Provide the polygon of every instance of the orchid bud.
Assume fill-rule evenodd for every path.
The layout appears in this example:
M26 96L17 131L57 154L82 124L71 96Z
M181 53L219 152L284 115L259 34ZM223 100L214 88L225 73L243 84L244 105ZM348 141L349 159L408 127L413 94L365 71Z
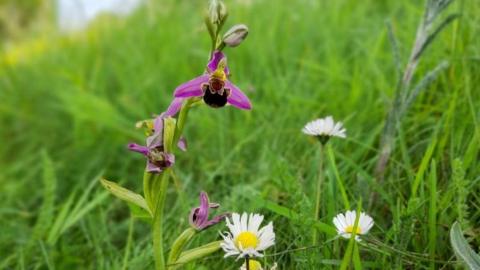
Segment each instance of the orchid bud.
M211 23L214 24L218 25L222 24L225 19L227 15L227 9L224 3L220 0L211 0L210 3L208 13Z
M232 27L224 34L223 39L223 43L228 46L231 47L235 47L242 43L245 38L247 37L248 33L248 28L246 25L242 24L237 24Z

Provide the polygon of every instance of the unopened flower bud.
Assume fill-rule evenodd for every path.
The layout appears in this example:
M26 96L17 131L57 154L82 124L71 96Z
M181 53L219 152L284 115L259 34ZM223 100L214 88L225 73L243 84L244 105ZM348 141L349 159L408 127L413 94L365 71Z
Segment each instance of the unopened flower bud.
M209 10L209 17L212 24L214 24L218 25L222 23L226 17L227 15L227 9L224 3L220 0L212 0L210 1Z
M239 45L246 38L248 34L248 28L246 25L242 24L237 24L232 27L224 34L223 39L223 43L228 46L231 47L235 47Z

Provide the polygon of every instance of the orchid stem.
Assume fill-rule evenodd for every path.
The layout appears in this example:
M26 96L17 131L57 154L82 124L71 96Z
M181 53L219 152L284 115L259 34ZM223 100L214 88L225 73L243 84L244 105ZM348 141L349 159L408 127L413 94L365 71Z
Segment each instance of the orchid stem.
M187 99L182 106L178 116L176 128L174 135L174 139L173 144L176 145L180 139L188 116L188 114L192 101L191 99Z
M324 147L323 143L320 143L319 156L319 166L317 183L316 188L316 200L314 216L314 221L318 221L320 213L320 210L322 186L324 181L324 164L323 166L324 160ZM312 242L315 246L318 242L318 233L316 228L314 228L313 231L313 237Z
M153 244L155 264L156 270L165 270L165 260L163 252L163 213L166 196L167 191L169 182L169 175L168 171L164 171L161 175L157 175L157 181L161 181L159 190L156 196L156 205L154 210L153 225L152 223L153 231Z
M153 213L154 208L154 204L152 200L151 188L151 183L152 183L155 176L154 174L150 173L147 171L145 171L143 178L143 184L144 192L144 196L148 206L152 213Z

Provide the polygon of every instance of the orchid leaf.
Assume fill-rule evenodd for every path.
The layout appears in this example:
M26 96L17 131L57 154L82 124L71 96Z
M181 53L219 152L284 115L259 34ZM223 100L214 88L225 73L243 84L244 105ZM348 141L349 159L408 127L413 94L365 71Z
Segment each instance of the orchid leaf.
M144 198L140 195L113 182L109 181L105 179L100 180L103 186L115 196L119 198L120 199L138 206L143 209L146 210L151 216L151 211L147 205L147 204Z
M206 244L200 247L194 248L181 253L180 257L179 258L172 267L180 267L185 264L198 259L202 258L211 254L219 250L220 248L220 244L224 241L217 241Z

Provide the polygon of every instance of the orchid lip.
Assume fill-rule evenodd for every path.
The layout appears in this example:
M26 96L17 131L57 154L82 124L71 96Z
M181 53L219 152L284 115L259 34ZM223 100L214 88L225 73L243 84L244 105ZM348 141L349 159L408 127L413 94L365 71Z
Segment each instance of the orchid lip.
M250 100L239 88L228 80L230 74L226 62L221 60L226 58L222 52L216 50L207 66L207 72L204 74L182 84L176 88L174 94L175 98L182 98L201 97L208 106L215 108L223 107L228 104L243 110L250 110L252 107ZM172 106L172 112L177 112L180 106ZM219 64L225 64L225 68L222 70L218 70Z
M128 145L129 150L143 154L147 159L146 171L153 173L157 173L161 172L165 169L172 166L175 162L175 156L171 153L167 153L164 148L163 141L163 119L167 116L164 114L162 114L154 120L154 133L150 136L146 138L146 146L143 146L132 143Z
M203 99L205 103L211 107L216 108L224 107L228 102L228 98L230 94L230 90L222 87L220 90L216 90L212 88L213 87L209 84L203 86L204 92Z

